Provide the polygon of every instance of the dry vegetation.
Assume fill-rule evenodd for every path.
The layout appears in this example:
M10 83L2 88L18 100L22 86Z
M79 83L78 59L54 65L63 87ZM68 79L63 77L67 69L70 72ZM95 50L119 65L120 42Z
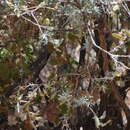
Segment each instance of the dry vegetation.
M129 96L130 78L130 1L124 0L28 0L1 0L0 3L0 130L84 130L130 130L130 110L129 106L130 102Z

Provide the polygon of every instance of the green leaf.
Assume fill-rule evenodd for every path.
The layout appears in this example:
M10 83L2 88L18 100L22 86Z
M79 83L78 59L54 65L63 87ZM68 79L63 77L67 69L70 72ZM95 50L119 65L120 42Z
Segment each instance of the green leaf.
M116 33L112 33L112 36L117 39L122 40L124 39L124 36L120 34Z
M79 36L78 35L71 32L69 32L68 35L68 39L73 41L79 39Z
M68 111L68 109L67 104L63 104L59 106L59 108L62 114L66 114Z
M35 99L35 101L37 104L41 103L41 101L42 97L39 95L37 95Z
M122 31L128 36L130 37L130 31L127 29L123 29Z

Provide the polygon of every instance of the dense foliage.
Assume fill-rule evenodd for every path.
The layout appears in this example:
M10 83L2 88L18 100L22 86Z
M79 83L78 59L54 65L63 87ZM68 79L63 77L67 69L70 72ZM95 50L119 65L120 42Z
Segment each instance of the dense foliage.
M130 110L129 110L127 97L130 85L130 6L130 2L125 0L28 0L1 0L0 3L0 129L37 130L83 130L130 130Z

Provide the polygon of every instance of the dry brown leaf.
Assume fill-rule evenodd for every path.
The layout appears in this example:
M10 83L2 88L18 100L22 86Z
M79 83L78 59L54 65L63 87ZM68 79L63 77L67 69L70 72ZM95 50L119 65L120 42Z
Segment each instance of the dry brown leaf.
M29 118L25 120L24 123L24 129L27 130L33 130L33 127L31 123Z
M45 113L44 113L46 116L48 121L52 122L56 122L56 120L57 120L59 115L59 111L58 108L57 103L53 102L54 103L49 103L46 108L45 111Z

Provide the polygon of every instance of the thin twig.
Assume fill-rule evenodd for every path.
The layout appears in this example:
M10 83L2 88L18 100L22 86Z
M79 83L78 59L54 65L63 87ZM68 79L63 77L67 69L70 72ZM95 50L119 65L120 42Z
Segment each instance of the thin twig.
M119 57L124 57L122 58L126 57L129 58L130 56L130 55L116 55L109 52L105 50L96 44L92 35L92 33L88 27L88 32L90 36L92 42L94 46L98 48L100 50L104 52L110 56L114 61L116 63L122 66L126 69L130 69L130 68L123 63L117 60Z

